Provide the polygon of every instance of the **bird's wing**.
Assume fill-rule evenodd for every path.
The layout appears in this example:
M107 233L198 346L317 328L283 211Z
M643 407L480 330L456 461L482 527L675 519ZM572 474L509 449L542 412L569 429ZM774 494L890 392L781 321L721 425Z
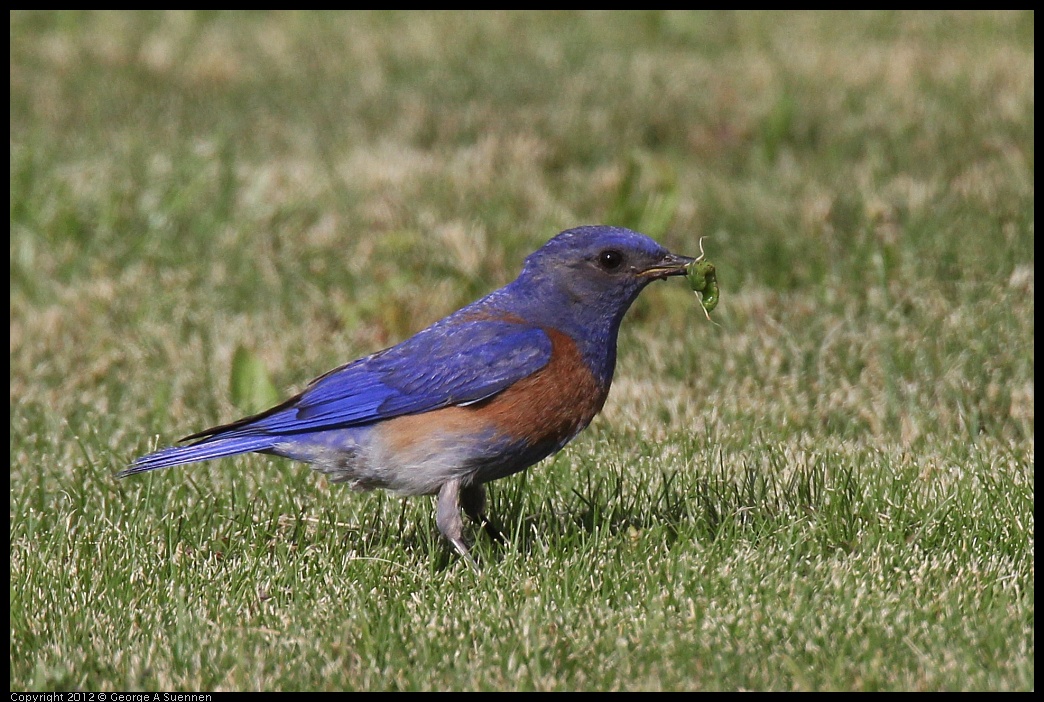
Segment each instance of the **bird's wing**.
M494 395L545 366L551 358L552 344L548 335L539 327L494 319L480 319L437 324L398 345L338 368L314 380L301 394L263 413L190 436L186 440L236 436L294 434L355 426L392 417L477 402Z

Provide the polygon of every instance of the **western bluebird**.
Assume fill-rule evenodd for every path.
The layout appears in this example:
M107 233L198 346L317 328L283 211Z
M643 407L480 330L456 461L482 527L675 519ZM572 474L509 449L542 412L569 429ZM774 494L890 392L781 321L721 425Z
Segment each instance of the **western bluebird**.
M627 229L607 226L584 226L561 232L528 257L517 279L394 346L339 367L312 381L303 392L264 412L185 437L189 445L165 448L135 460L119 477L177 465L257 452L308 462L315 469L360 491L381 488L403 495L437 494L436 524L442 534L469 563L460 508L477 523L484 521L485 483L519 472L566 446L602 408L614 374L618 329L628 308L649 282L684 273L694 258L672 254L649 237Z

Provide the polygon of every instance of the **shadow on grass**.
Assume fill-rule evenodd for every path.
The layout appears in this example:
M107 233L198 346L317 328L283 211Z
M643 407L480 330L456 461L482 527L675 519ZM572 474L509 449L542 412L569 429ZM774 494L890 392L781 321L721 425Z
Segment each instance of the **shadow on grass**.
M528 490L526 478L506 482L490 488L491 514L507 542L498 545L477 530L471 531L493 555L512 548L528 555L546 550L567 550L577 547L586 537L597 532L611 537L656 529L670 548L680 539L707 542L739 538L756 542L800 522L815 522L820 548L850 550L865 519L866 488L858 483L850 468L833 466L822 462L785 473L771 474L746 465L734 471L721 462L715 467L703 470L665 471L644 482L620 469L584 475L582 488L541 497Z

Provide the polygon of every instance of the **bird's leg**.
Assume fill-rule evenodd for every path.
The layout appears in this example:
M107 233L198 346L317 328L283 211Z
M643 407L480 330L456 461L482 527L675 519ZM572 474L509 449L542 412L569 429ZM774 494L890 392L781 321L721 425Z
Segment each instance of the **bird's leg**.
M486 491L483 484L475 483L462 488L460 492L461 503L465 514L477 524L482 525L487 534L497 543L504 543L503 534L490 520L485 512L486 502Z
M436 523L442 535L447 539L462 558L472 567L477 569L477 565L468 552L468 548L463 539L463 522L461 516L460 491L460 479L453 479L442 485L437 496L437 502Z

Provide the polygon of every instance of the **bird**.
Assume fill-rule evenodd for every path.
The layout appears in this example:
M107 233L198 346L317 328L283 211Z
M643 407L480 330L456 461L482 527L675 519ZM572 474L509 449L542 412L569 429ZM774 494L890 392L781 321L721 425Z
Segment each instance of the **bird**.
M136 458L118 477L254 452L305 462L332 481L362 492L380 488L401 496L435 495L436 526L453 550L472 565L461 512L478 524L486 524L486 483L515 474L559 451L589 425L606 401L615 370L618 333L623 317L643 289L651 282L685 274L695 258L671 253L649 236L618 226L584 225L560 232L527 257L516 279L397 344L333 369L312 381L302 392L263 412L186 436L180 443Z

